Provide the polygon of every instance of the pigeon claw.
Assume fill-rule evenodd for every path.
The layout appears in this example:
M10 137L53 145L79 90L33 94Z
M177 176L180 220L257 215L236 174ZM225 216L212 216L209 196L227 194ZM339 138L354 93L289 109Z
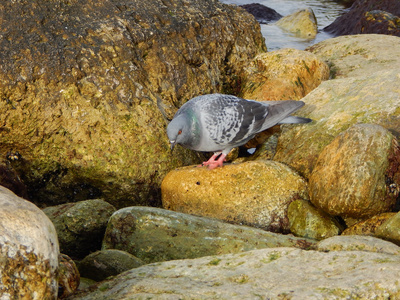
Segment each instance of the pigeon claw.
M223 162L227 160L225 159L226 155L221 153L220 153L215 153L208 161L204 162L203 162L201 166L208 166L208 169L212 170L218 167L222 167L223 166ZM217 158L218 156L218 160Z

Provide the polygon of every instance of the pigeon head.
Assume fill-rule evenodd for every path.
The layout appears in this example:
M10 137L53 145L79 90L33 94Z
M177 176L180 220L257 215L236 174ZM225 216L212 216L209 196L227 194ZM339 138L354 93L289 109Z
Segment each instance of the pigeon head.
M174 119L168 124L167 129L167 133L171 147L171 152L176 144L179 144L184 145L188 143L190 138L190 123L185 116L186 115L181 115L174 117Z

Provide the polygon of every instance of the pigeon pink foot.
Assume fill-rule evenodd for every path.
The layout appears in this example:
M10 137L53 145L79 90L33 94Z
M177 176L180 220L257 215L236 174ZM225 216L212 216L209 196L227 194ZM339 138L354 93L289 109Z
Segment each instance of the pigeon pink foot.
M204 162L203 162L201 166L208 166L208 169L214 169L218 167L222 167L223 166L223 162L227 160L225 159L226 155L224 154L219 153L215 153L208 161ZM219 157L216 161L216 159L219 155Z

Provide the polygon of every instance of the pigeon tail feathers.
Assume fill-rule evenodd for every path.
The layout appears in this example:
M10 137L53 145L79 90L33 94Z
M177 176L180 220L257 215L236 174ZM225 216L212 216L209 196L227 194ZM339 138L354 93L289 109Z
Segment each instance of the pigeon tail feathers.
M280 121L278 124L296 124L307 123L312 122L312 119L301 117L294 116L290 116Z
M286 100L284 101L265 101L264 103L268 104L268 117L266 118L261 130L259 132L278 124L300 108L306 104L302 101L292 100Z

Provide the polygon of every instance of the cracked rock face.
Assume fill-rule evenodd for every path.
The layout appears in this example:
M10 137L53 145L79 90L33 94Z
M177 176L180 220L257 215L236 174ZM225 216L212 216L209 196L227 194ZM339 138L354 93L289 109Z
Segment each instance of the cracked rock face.
M256 55L266 49L258 24L252 16L240 8L213 1L105 1L99 2L87 0L53 2L39 1L8 2L0 5L4 13L0 25L1 38L0 95L0 151L20 154L17 159L12 161L12 166L27 186L30 198L37 203L55 204L67 201L75 201L107 195L113 204L120 207L135 203L155 205L159 198L159 185L166 172L175 166L192 163L199 159L196 154L180 149L171 156L165 130L167 121L181 105L193 96L214 92L232 92L239 87L239 71Z

